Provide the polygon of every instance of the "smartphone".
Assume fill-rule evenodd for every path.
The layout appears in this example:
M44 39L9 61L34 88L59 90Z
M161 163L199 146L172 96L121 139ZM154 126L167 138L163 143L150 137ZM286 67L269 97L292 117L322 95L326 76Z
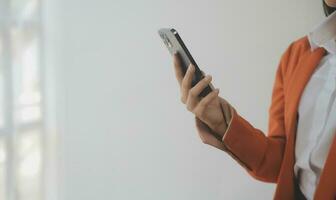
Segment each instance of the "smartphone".
M172 56L176 52L180 58L182 66L181 65L182 69L183 75L185 75L187 68L192 63L195 67L195 73L192 82L192 87L196 85L200 80L204 78L204 76L202 72L191 55L186 46L184 43L176 30L172 28L163 28L158 30L158 32L165 45L169 51ZM199 97L204 97L208 94L214 90L214 88L212 84L211 83L200 93Z

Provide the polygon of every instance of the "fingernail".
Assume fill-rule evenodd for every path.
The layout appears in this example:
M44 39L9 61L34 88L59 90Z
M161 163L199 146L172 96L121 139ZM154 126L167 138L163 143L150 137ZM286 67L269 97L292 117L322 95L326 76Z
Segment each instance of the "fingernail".
M207 75L206 78L208 80L209 80L213 77L211 75Z

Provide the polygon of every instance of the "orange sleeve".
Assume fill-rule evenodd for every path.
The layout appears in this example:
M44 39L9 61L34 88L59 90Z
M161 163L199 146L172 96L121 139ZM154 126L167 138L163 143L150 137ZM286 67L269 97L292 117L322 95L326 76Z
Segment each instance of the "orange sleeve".
M283 158L285 146L286 137L284 125L284 76L291 51L291 45L285 52L282 57L276 73L272 94L271 105L269 109L269 120L267 137L260 129L255 128L234 109L232 109L232 118L228 128L222 139L222 140L230 154L232 156L255 178L267 182L276 182L278 177Z
M225 147L225 151L228 153L255 178L262 181L271 182L276 182L278 177L283 158L285 146L286 137L284 125L284 75L291 50L291 45L285 52L282 57L276 73L275 81L273 87L271 105L269 109L269 123L267 136L260 130L254 127L246 120L241 116L238 113L232 106L231 110L232 116L228 127L222 139Z

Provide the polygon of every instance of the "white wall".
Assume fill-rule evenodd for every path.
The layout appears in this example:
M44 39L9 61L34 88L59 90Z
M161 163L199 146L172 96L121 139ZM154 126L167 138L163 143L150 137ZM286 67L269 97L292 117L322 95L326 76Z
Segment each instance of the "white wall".
M267 119L273 81L279 58L290 42L302 36L323 18L321 0L263 0L245 1L211 0L207 1L183 0L160 1L156 0L131 1L127 0L46 0L45 5L47 52L48 65L55 68L54 74L57 81L57 108L61 133L62 155L60 186L61 197L65 200L115 199L122 200L138 199L149 200L191 199L195 200L212 199L271 199L274 191L274 185L262 183L251 178L236 162L223 152L203 144L198 137L194 126L193 117L180 102L178 89L169 55L157 34L157 29L163 27L174 27L179 31L201 68L213 76L215 86L221 88L221 95L232 103L241 114L256 127L267 132Z

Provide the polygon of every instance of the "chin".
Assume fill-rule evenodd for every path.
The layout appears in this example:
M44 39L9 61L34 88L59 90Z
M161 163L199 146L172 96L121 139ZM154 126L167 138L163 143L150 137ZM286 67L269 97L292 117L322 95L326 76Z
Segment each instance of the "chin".
M329 3L332 3L330 2L336 3L336 0L323 0L323 9L326 16L328 16L336 10L336 5L335 7L329 6L328 2Z
M331 7L336 8L336 0L325 0L323 1L327 4L326 5Z

